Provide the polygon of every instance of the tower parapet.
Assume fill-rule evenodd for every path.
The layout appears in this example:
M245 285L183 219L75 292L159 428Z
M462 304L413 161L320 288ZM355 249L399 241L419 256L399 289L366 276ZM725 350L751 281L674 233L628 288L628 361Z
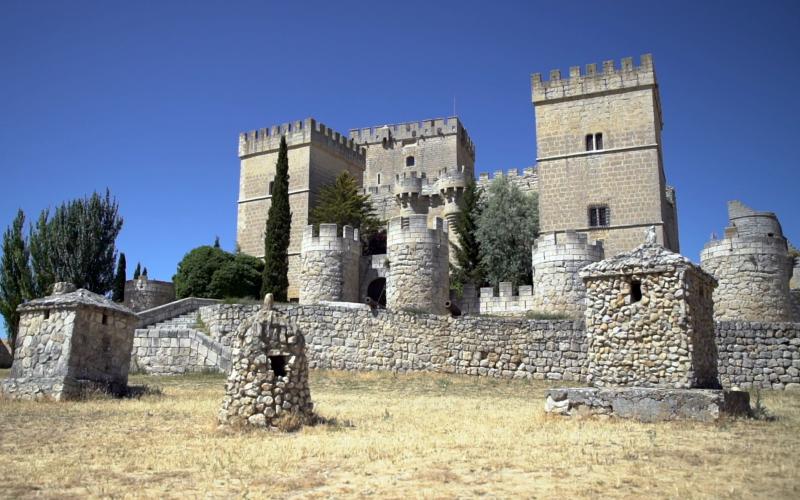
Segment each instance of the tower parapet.
M604 252L602 242L589 242L587 234L568 231L561 233L552 233L543 235L536 240L532 249L533 287L533 303L535 308L542 311L578 316L584 313L585 307L586 289L578 273L580 269L590 264L603 260Z
M519 169L514 168L506 171L498 170L490 175L488 172L480 173L477 182L479 188L486 190L494 179L501 177L507 178L510 183L515 185L524 193L528 194L538 191L539 181L538 169L534 166L523 168L521 174Z
M446 117L418 121L390 124L378 127L370 127L349 130L349 137L358 144L381 144L386 140L405 140L448 135L460 135L463 144L470 153L474 156L475 147L466 130L457 117Z
M725 238L708 242L701 253L701 266L718 280L719 285L714 292L714 316L718 320L776 321L791 321L793 317L789 284L792 274L793 259L789 255L787 242L782 233L779 221L773 212L756 212L738 201L730 201L728 207L730 225L725 230Z
M281 124L239 134L239 157L244 158L248 156L278 150L282 136L286 137L288 147L311 143L321 145L341 156L364 164L366 151L352 140L312 118L307 118L303 120Z
M361 244L358 230L344 225L340 235L337 224L320 224L318 230L312 225L304 227L301 255L301 273L299 299L303 305L322 301L359 302L359 267L361 252Z
M441 314L445 314L444 303L449 299L449 245L447 223L441 218L435 218L430 226L426 214L395 217L389 221L387 235L387 245L389 265L389 271L387 279L387 307L391 309L406 309Z
M549 80L543 80L541 73L535 73L531 75L532 97L534 103L551 100L566 99L611 91L656 85L655 73L651 54L643 54L640 59L640 64L635 66L631 57L623 58L619 69L615 67L615 62L611 60L604 61L599 72L596 64L587 64L583 73L580 66L571 66L569 72L569 78L562 78L560 69L550 70Z

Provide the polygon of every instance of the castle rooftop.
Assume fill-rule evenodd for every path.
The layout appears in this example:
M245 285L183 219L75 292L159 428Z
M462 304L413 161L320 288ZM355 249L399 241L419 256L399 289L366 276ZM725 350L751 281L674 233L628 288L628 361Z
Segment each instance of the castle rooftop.
M253 155L275 151L279 149L281 137L285 135L288 147L303 145L313 143L324 147L340 155L358 162L365 162L366 154L363 148L347 137L313 118L307 118L302 120L275 125L251 131L239 133L239 157L243 158Z
M359 144L371 144L380 143L385 139L391 138L396 140L417 139L434 136L442 136L462 134L463 139L468 150L474 154L474 145L465 128L458 117L444 117L399 123L381 125L372 127L351 129L348 136Z

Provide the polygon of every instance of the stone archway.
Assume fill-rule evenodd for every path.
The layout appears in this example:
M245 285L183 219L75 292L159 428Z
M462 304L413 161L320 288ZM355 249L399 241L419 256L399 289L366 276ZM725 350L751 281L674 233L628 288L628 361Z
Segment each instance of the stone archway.
M381 277L375 279L368 285L367 292L367 296L379 304L379 307L384 308L386 307L386 294L385 290L386 284L386 279Z

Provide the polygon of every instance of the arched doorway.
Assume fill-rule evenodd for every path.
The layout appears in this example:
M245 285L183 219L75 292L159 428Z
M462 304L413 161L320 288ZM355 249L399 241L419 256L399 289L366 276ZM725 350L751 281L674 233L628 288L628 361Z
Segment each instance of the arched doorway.
M386 292L385 294L386 278L377 278L368 285L367 294L370 298L378 303L381 308L386 308Z

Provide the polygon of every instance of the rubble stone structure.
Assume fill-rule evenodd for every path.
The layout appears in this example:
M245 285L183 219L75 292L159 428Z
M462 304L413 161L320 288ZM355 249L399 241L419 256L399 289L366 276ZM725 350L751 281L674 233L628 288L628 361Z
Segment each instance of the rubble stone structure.
M729 225L725 230L725 238L718 240L713 240L706 244L701 254L701 265L708 272L715 276L720 285L714 293L715 318L719 320L743 320L776 322L793 320L792 301L789 284L793 270L793 260L789 255L787 242L783 235L780 223L774 213L756 211L737 201L730 201L728 205Z
M655 242L655 227L652 239L636 249L585 267L580 273L587 289L586 329L588 348L587 381L598 387L611 386L666 387L675 388L717 388L719 384L717 374L717 350L714 331L712 294L716 283L713 277L681 255L668 251Z
M274 427L276 419L287 413L310 416L313 410L308 383L308 364L305 351L305 339L292 320L282 311L272 310L270 304L266 304L258 312L242 322L236 333L233 349L234 355L233 366L226 384L226 392L218 416L219 424L237 427L251 426L256 427Z
M360 289L359 285L361 252L361 243L358 230L348 226L343 226L341 237L336 224L320 224L318 228L311 225L307 226L304 231L301 256L300 303L305 304L326 301L358 302Z
M151 280L146 276L141 275L138 279L125 281L124 302L125 306L136 312L142 311L163 305L174 301L176 297L174 284L170 282Z
M304 229L308 222L309 213L315 205L321 188L332 183L338 175L345 171L351 174L360 182L365 166L365 151L355 142L312 118L239 134L239 156L241 163L237 226L237 243L243 253L263 258L267 214L271 203L271 186L274 179L281 136L287 137L289 172L289 201L292 214L289 253L289 282L288 297L296 300L299 296L300 254Z
M544 234L535 241L532 252L533 307L538 310L575 316L583 315L585 308L585 287L577 271L585 266L603 259L604 253L603 243L589 242L586 234L568 231L561 233Z
M441 314L445 313L444 304L449 298L449 245L447 225L441 218L434 219L433 224L429 227L427 215L422 214L395 217L388 222L387 244L389 267L387 282L387 307L396 310L407 309Z
M85 389L101 388L117 394L126 391L136 317L132 311L101 296L67 283L55 283L53 295L31 301L19 306L20 322L11 376L0 384L0 391L5 397L24 399L50 399L59 400L80 398Z
M632 58L623 58L619 69L613 61L605 61L601 70L594 64L587 65L584 73L579 66L570 67L569 78L562 78L559 70L552 70L547 81L538 73L532 74L532 99L536 117L537 160L541 230L546 233L573 230L589 233L590 240L602 240L608 257L638 246L643 229L656 225L658 241L673 251L679 251L675 191L667 185L662 160L662 114L657 82L652 58L649 54L641 57L640 65L634 66Z

